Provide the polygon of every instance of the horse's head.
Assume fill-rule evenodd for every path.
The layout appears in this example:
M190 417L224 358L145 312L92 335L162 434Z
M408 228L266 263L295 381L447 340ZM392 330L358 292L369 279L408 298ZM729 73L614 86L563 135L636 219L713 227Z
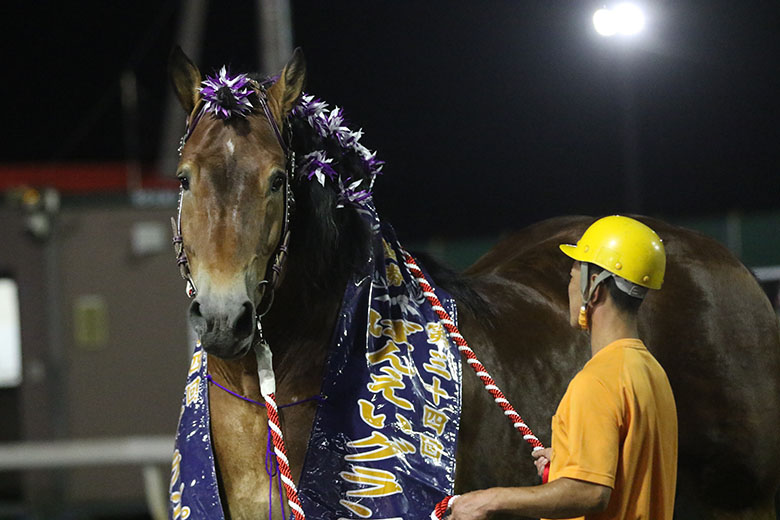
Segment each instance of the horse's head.
M229 113L224 118L203 107L208 102L201 90L201 73L179 48L171 55L170 74L178 99L189 115L187 143L182 148L177 173L182 185L180 208L180 234L191 279L197 289L189 310L189 318L207 353L231 360L243 356L251 347L255 331L255 315L264 296L268 266L282 239L286 210L285 192L289 183L285 152L276 129L284 129L284 121L301 95L305 72L303 54L297 50L277 81L265 90L252 81L247 84L249 106L240 114ZM218 89L211 93L223 97L220 105L231 107L238 98L229 98L229 90L221 94Z

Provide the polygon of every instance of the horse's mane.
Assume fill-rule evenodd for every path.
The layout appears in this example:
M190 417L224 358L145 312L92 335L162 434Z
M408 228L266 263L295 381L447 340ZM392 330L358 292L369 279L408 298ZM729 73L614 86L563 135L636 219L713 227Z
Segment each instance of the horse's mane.
M284 134L290 137L292 150L298 163L290 183L296 202L291 224L290 262L306 262L298 271L303 287L323 294L343 289L343 285L351 275L364 267L370 253L371 243L369 224L359 215L357 205L345 203L340 184L330 179L322 184L315 178L309 178L300 161L312 152L321 151L333 161L329 165L341 180L362 181L362 187L369 189L378 170L353 147L347 146L336 136L323 134L313 127L302 112L294 110L285 123ZM466 304L474 311L486 309L485 301L471 286L468 279L425 253L415 252L415 256L422 259L435 281L456 298L460 304Z
M291 221L290 259L307 258L306 267L303 273L305 286L316 290L331 291L334 284L343 284L350 275L363 267L368 257L370 248L370 230L353 205L341 204L338 184L329 179L323 185L315 179L307 179L305 172L295 172L291 185L296 201L295 212ZM291 137L291 147L298 161L314 151L323 151L333 160L330 166L343 179L362 180L369 184L372 174L368 167L355 151L342 145L334 136L324 137L308 124L304 116L294 113L287 119Z

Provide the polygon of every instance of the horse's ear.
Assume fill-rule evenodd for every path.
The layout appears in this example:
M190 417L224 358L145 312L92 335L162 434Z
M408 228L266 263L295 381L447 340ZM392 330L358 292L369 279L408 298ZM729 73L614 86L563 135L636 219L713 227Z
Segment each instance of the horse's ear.
M288 115L295 105L302 94L306 73L306 69L305 60L301 48L296 48L291 58L281 73L279 80L269 88L269 94L270 98L276 101L278 113L274 114L282 121Z
M199 98L200 94L199 89L201 82L201 75L199 69L189 59L178 45L172 49L169 57L168 72L175 92L182 106L187 113L191 113Z

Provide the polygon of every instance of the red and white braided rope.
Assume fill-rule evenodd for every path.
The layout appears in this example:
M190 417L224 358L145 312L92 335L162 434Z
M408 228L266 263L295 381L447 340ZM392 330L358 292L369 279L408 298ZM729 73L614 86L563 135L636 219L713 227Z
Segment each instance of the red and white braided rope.
M532 447L532 451L543 449L544 446L525 423L522 418L515 410L498 387L493 379L468 345L455 324L445 309L413 257L408 252L403 251L405 258L405 264L420 285L426 298L429 302L453 341L457 344L459 350L473 370L483 383L486 389L516 429L523 435L523 439ZM448 496L438 504L431 515L432 520L442 519L453 497Z
M292 511L295 520L304 520L305 516L297 493L297 489L291 475L286 447L284 441L274 393L270 393L264 396L268 417L269 428L272 438L275 453L278 464L282 482L285 489L289 505Z

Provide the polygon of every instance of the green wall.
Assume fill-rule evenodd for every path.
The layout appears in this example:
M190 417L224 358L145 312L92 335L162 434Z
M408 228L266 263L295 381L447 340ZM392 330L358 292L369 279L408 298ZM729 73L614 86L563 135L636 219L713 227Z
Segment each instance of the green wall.
M719 215L682 218L661 218L677 225L696 230L712 237L724 244L749 267L780 266L780 211L773 212L733 213ZM489 236L455 239L433 238L423 242L409 243L410 249L424 251L432 255L454 269L461 270L469 266L498 242L500 236Z

